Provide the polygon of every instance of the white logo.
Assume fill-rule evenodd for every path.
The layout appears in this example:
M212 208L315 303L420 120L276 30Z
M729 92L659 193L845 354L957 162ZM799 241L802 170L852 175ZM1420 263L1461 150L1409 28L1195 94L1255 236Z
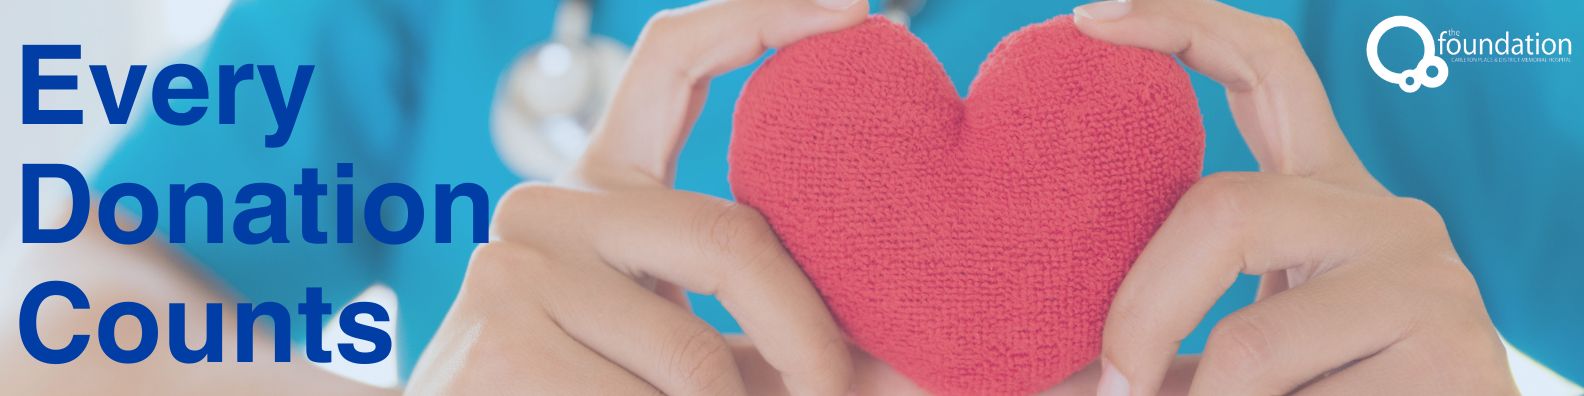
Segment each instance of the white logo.
M1404 92L1411 93L1415 92L1422 86L1433 88L1439 87L1447 80L1448 66L1445 60L1437 56L1434 38L1428 28L1418 20L1407 16L1393 16L1381 22L1372 30L1367 43L1367 58L1372 69L1379 77L1388 82L1397 84ZM1395 28L1409 28L1419 35L1423 42L1424 54L1414 69L1397 72L1388 69L1382 64L1378 52L1379 41L1386 32ZM1430 72L1434 68L1434 73Z

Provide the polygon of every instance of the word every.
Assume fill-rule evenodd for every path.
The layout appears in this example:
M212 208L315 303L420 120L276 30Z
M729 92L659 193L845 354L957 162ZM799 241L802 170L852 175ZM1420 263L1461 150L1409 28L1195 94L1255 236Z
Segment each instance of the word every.
M237 87L255 78L255 70L269 102L277 127L274 133L265 136L265 146L269 148L281 147L288 141L300 113L309 82L314 70L312 65L298 66L289 92L284 90L274 65L220 65L218 72L218 118L220 124L235 124ZM83 111L76 109L42 109L40 103L41 92L47 90L75 90L79 87L77 75L43 75L39 67L43 60L73 60L81 58L81 45L22 45L22 124L83 124ZM194 105L177 110L177 101L210 99L209 80L197 67L186 64L174 64L162 68L154 78L151 99L154 110L160 119L173 125L184 126L196 123L207 115L208 105ZM111 124L126 124L148 66L132 65L128 68L126 81L121 83L121 93L118 97L106 65L89 65L89 69L107 118ZM176 85L178 79L187 81L185 86Z

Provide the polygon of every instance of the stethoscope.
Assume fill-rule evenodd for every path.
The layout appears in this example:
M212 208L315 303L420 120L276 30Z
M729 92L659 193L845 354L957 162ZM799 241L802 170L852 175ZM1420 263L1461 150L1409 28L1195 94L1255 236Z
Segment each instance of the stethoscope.
M612 39L591 33L592 0L563 0L557 8L551 39L523 52L506 71L496 88L492 105L490 126L493 144L504 164L520 177L536 180L548 180L560 175L574 165L587 146L594 126L615 90L630 52L626 46ZM925 0L887 0L882 14L905 27L920 10Z
M615 88L629 54L629 48L611 38L591 34L591 0L563 0L557 8L550 40L526 50L515 60L497 86L491 110L491 133L496 151L509 169L521 177L529 179L546 180L561 174L573 165L587 146L594 122L598 120Z

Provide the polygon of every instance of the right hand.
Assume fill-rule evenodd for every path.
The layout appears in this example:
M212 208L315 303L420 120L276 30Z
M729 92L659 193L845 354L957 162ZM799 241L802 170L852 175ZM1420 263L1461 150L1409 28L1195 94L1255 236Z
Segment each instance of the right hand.
M1421 201L1395 196L1372 177L1349 145L1333 113L1320 78L1292 30L1280 21L1244 12L1212 0L1104 1L1077 8L1076 26L1087 35L1099 40L1175 54L1185 65L1222 84L1236 125L1260 166L1260 172L1221 173L1204 178L1184 194L1129 271L1109 309L1105 330L1098 390L1101 395L1222 394L1517 394L1504 351L1473 277L1457 255L1445 225L1433 208ZM1239 274L1262 276L1257 300L1220 320L1211 331L1200 360L1175 356L1180 345Z
M847 343L818 294L757 211L725 200L671 189L675 158L704 100L710 77L752 62L765 51L819 33L838 30L864 21L868 5L855 0L716 0L658 14L645 27L618 90L581 163L557 185L524 184L509 191L496 206L491 242L476 248L458 297L415 369L408 391L420 394L746 394L842 394L848 392L854 367ZM683 289L717 296L753 341L752 349L733 344L687 309Z

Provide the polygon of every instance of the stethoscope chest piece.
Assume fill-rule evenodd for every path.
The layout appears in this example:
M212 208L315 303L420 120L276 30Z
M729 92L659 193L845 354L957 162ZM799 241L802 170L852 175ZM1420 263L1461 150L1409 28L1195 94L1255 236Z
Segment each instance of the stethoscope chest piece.
M491 110L491 134L496 151L510 170L524 178L543 180L554 178L570 168L586 148L592 130L616 86L629 52L627 47L617 41L589 34L590 9L587 0L567 0L558 8L552 40L527 50L515 60L497 86Z

